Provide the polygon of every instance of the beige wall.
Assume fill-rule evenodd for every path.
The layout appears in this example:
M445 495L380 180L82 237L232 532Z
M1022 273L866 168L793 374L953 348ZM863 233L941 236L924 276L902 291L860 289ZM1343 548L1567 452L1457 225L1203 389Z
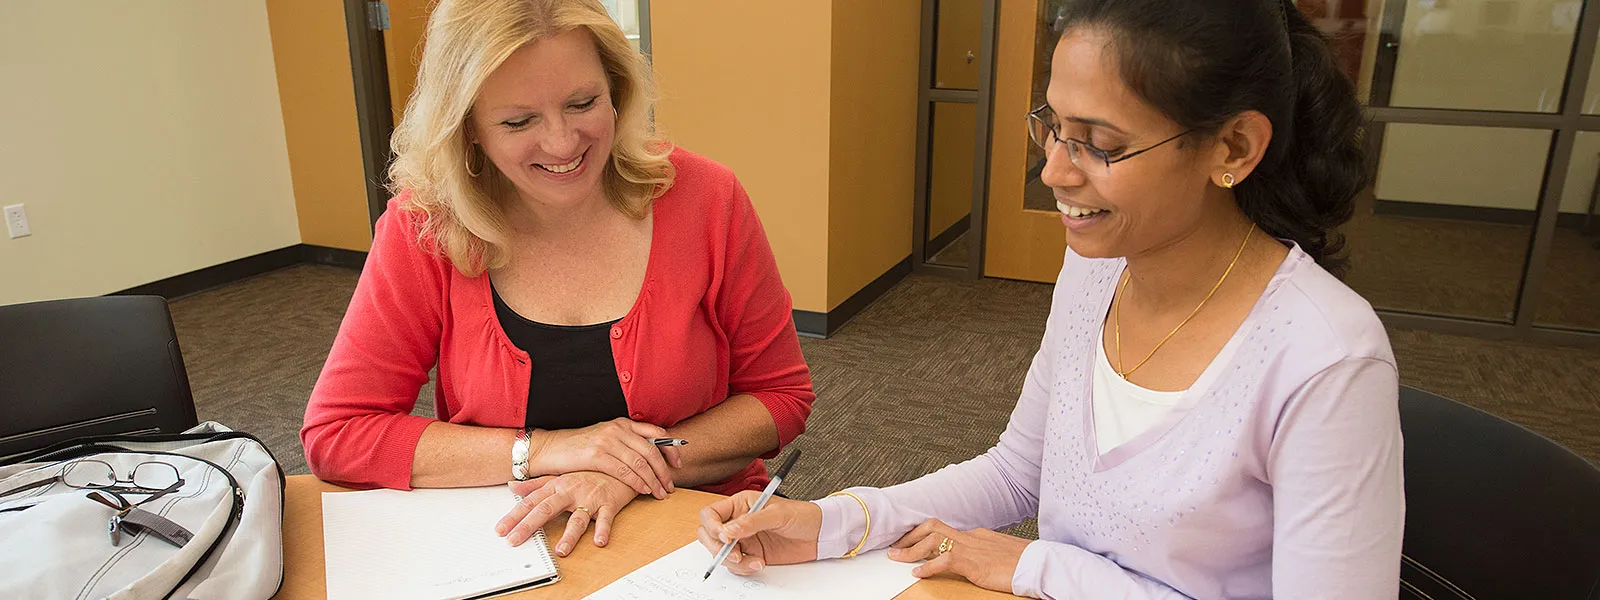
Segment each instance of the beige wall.
M1390 102L1392 106L1459 109L1552 112L1558 109L1576 24L1576 13L1559 9L1574 4L1553 0L1529 0L1498 4L1511 12L1490 11L1486 0L1454 0L1432 10L1419 0L1408 0ZM1387 126L1377 182L1377 197L1388 200L1530 210L1536 206L1550 140L1549 131L1434 126ZM1593 155L1600 149L1592 140L1575 147L1573 168L1560 206L1563 213L1585 210L1599 160ZM1382 11L1369 6L1369 15L1380 15ZM1585 108L1599 103L1591 98Z
M1537 201L1543 176L1544 156L1548 153L1551 137L1549 131L1503 128L1477 128L1394 123L1386 126L1375 191L1379 199L1482 207L1533 210ZM1525 160L1526 156L1537 156L1536 160Z
M325 0L267 0L266 4L276 76L301 239L304 243L360 251L370 249L371 231L347 33L342 3Z
M1519 0L1511 3L1494 0L1457 0L1435 3L1443 8L1425 8L1423 0L1407 0L1391 98L1392 106L1552 112L1557 111L1577 21L1560 18L1559 5L1571 3L1555 0ZM1506 19L1500 19L1498 10L1490 10L1490 4L1512 9Z
M7 2L0 23L0 78L7 90L0 97L0 204L26 203L34 235L0 242L0 304L108 293L300 242L264 2L181 2L169 0L131 3L97 3L92 10L72 2Z
M656 121L678 145L731 166L747 189L763 223L796 309L819 312L829 310L829 190L831 7L825 3L775 3L734 0L677 0L651 3L651 44L661 89Z
M918 0L833 0L828 216L828 309L832 309L911 254L916 146L917 78L921 8Z

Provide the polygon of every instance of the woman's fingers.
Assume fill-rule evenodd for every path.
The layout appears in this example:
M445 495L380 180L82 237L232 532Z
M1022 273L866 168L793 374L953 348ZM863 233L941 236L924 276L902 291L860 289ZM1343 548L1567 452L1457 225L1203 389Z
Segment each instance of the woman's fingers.
M939 553L939 546L957 532L936 519L929 519L892 544L889 554L891 559L900 562L912 562L935 558Z
M939 547L948 537L935 532L926 536L910 547L891 551L891 558L900 562L912 562L922 560L931 560L939 555Z
M789 511L793 509L787 502L783 502L778 499L773 499L767 504L765 509L755 512L747 512L723 525L721 537L726 540L744 539L762 532L779 528L786 524L791 517Z
M522 520L516 524L506 536L509 543L513 546L519 546L532 536L536 531L558 514L567 510L572 506L571 500L564 493L552 494L536 504L532 508Z
M697 529L697 538L705 549L709 552L714 555L720 551L723 543L704 527ZM723 564L737 564L743 559L742 554L736 547L725 560Z
M946 553L935 557L931 560L914 568L912 572L913 575L920 578L928 578L946 572L953 571L954 560L950 553Z
M649 444L648 438L664 438L671 437L670 432L663 428L652 424L623 419L626 423L625 426ZM664 457L664 464L676 468L682 468L682 461L677 447L662 447L658 448L650 444L656 451L648 454L656 454ZM658 471L663 478L662 482L669 490L673 489L670 472L665 469Z
M632 435L625 435L621 441L626 449L619 458L623 458L637 474L649 481L655 496L659 499L664 499L666 494L673 489L670 469L660 449L644 438Z
M604 505L597 509L595 517L595 529L594 542L597 547L604 547L609 543L612 524L616 515L621 510L610 505Z
M905 534L890 546L891 549L911 547L924 538L932 531L935 520L929 518Z
M710 552L714 554L720 551L726 540L725 527L737 517L747 515L749 507L761 493L753 491L744 491L708 505L699 512L700 526L696 534L704 547ZM755 571L748 570L742 546L737 544L723 563L736 573L747 574Z
M508 514L495 524L495 531L497 535L504 536L508 535L513 528L524 519L533 508L555 492L553 487L541 484L539 488L527 494L523 494Z
M565 529L555 549L558 555L564 557L569 555L577 542L586 531L591 518L589 510L585 507L573 507Z
M683 464L681 453L678 447L672 446L659 448L668 463L674 468L682 469Z
M614 456L608 455L602 459L604 467L600 472L610 475L628 486L641 495L654 495L654 491L647 481L621 460Z
M511 491L516 495L520 497L526 496L542 488L547 484L554 480L556 476L543 476L535 478L521 481L512 481L508 484Z
M719 539L718 544L719 546L722 527L735 513L735 497L729 497L717 501L701 509L698 514L701 531L706 533L710 538Z
M745 540L736 543L727 558L723 559L722 566L737 575L744 576L753 574L764 566L759 556L746 553L745 549L750 547ZM720 551L722 544L718 544L715 551Z

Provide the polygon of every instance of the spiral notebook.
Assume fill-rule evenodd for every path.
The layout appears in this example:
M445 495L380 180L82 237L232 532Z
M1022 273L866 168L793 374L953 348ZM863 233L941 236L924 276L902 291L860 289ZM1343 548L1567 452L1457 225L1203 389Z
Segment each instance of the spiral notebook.
M460 600L486 598L558 582L560 575L542 530L519 547L512 547L493 531L494 526L513 506L517 499L505 485L480 488L330 492L322 495L327 592L329 600L376 598L427 600Z

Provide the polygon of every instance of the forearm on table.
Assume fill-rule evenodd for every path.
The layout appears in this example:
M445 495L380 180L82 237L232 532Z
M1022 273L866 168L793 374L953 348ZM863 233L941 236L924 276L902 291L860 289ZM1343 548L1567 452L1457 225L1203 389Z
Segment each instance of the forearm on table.
M736 395L699 415L685 420L670 428L669 433L674 437L690 440L690 444L679 448L683 464L673 472L673 483L679 487L693 487L723 481L739 472L760 456L777 448L779 441L778 430L771 413L756 397L748 395Z
M818 551L818 558L838 557L862 542L862 552L886 547L927 519L936 518L959 530L982 528L997 529L1033 516L1036 506L1009 484L992 455L985 454L959 464L951 465L908 482L885 488L852 487L847 490L856 497L836 496L816 500L823 512ZM870 507L870 532L868 528L868 511L864 511L857 498Z
M473 487L503 484L512 479L511 468L511 449L516 437L517 429L470 426L437 421L426 428L418 442L412 465L411 486L420 488Z

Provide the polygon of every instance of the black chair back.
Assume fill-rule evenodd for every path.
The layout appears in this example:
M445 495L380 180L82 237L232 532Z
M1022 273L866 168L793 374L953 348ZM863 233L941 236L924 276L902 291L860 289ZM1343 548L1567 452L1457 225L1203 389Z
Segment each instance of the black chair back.
M1600 600L1600 469L1563 447L1527 429L1458 402L1415 389L1402 387L1399 404L1404 443L1404 465L1407 508L1402 565L1402 598L1501 600Z
M0 306L0 457L22 453L80 436L183 431L198 424L193 399L166 300L157 296L108 296Z

